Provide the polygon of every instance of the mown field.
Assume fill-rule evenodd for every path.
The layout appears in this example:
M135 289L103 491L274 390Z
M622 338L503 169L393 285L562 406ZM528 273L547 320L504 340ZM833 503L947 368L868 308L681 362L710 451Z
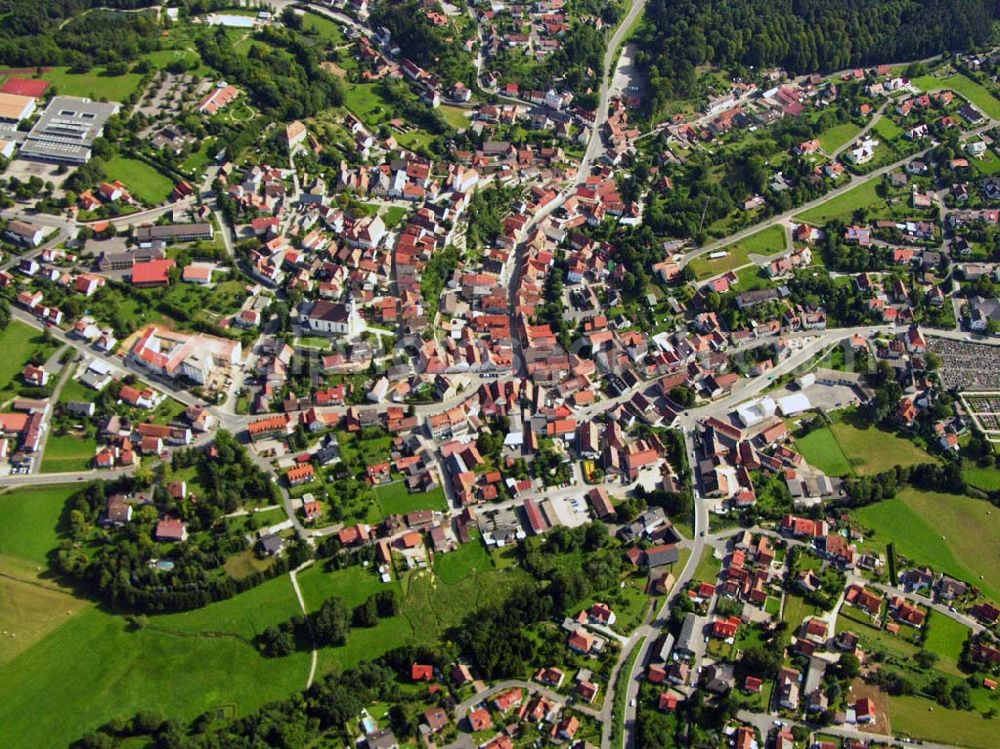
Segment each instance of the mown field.
M173 189L173 184L171 180L144 162L126 157L120 156L114 156L105 163L105 170L108 181L120 180L136 199L148 205L157 205L165 201Z
M795 439L796 448L809 463L830 476L843 476L851 473L851 464L830 428L825 426L812 431L806 435Z
M85 73L71 73L69 68L57 67L44 74L42 78L51 82L57 94L61 95L85 97L94 100L106 99L110 101L123 102L138 88L142 77L137 73L128 73L117 76L108 76L102 66Z
M884 201L876 194L877 180L870 180L796 216L797 220L820 226L835 219L849 222L855 211L861 208L872 208L877 205L884 205Z
M416 510L431 510L442 511L448 508L443 489L439 488L429 492L422 492L410 493L404 480L376 487L374 491L383 515L396 514L404 514Z
M966 482L970 485L984 491L994 491L1000 489L1000 471L996 468L982 468L974 466L970 466L963 469L962 475Z
M842 476L850 474L869 475L876 474L890 469L897 465L907 466L936 461L933 457L911 441L891 431L862 423L854 409L846 409L830 414L832 424L813 430L808 434L795 440L797 448L808 462L832 476Z
M872 475L890 469L897 465L907 466L923 463L934 462L934 458L911 441L892 432L878 427L862 426L857 419L853 410L845 410L834 415L831 429L845 455L857 473L863 475Z
M980 713L973 711L946 710L930 700L912 696L889 697L889 713L893 730L897 734L906 734L926 740L981 749L997 749L999 729L995 720L986 719Z
M824 151L829 154L849 142L860 132L861 128L850 122L836 125L824 131L819 135L818 139Z
M921 564L928 564L936 571L942 571L974 584L995 600L1000 600L1000 561L995 553L983 552L1000 548L1000 515L985 501L963 496L906 488L894 498L861 508L854 513L861 524L875 532L867 542L884 550L885 543L895 541L897 552Z
M724 247L719 250L728 252L727 256L716 259L710 259L708 254L703 255L692 261L691 266L698 280L708 278L737 268L751 262L749 255L774 255L788 250L784 226L771 226L740 241Z
M42 473L54 473L83 471L92 467L97 445L96 439L89 437L83 437L70 434L64 435L50 434L46 441L40 469Z

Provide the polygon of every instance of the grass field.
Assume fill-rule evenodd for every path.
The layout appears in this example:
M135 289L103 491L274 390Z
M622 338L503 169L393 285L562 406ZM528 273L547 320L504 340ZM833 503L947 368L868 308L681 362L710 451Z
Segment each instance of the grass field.
M92 402L96 400L98 392L84 385L74 378L70 377L64 383L59 396L59 403L65 403L73 401L77 401Z
M949 89L957 92L973 103L990 117L995 119L1000 118L1000 101L979 83L961 74L957 74L945 79L941 79L931 76L921 76L912 80L913 84L924 91L934 91L944 89Z
M436 555L434 561L434 570L443 582L451 584L456 583L468 576L479 572L493 570L493 562L478 536L470 542L461 546L456 551L445 554Z
M16 747L38 745L40 705L46 705L44 744L65 745L114 716L126 717L141 709L153 709L181 720L191 720L207 710L228 705L242 716L268 701L281 698L304 686L309 668L309 654L304 652L278 659L266 659L232 629L247 631L247 611L268 611L268 607L258 603L261 587L230 601L214 604L200 611L175 615L172 624L176 631L160 630L157 618L143 629L132 630L124 619L89 605L11 661L9 667L20 676L0 682L0 712L7 746ZM193 616L209 628L202 630L184 625L185 617ZM274 582L287 588L289 600L295 599L288 580L284 576ZM236 601L240 610L226 609Z
M70 589L49 578L42 566L20 557L0 555L0 630L8 634L0 639L0 670L8 663L89 604L75 597Z
M1000 489L1000 471L995 468L982 468L970 466L963 469L962 475L964 479L968 484L984 491L994 491Z
M991 176L1000 172L1000 159L994 151L989 150L975 160L975 164L980 174Z
M785 598L782 620L788 625L783 635L784 641L789 642L794 635L798 632L802 622L808 616L818 615L823 613L821 609L809 603L801 596L789 593Z
M16 489L0 495L0 555L7 555L20 558L39 565L46 564L48 552L58 546L60 538L60 525L67 498L79 489L73 485Z
M390 206L382 216L382 220L388 229L396 228L406 216L408 212L407 208L400 206Z
M456 625L473 610L505 596L515 584L525 579L525 573L516 568L495 571L484 551L481 557L475 547L482 551L482 547L477 540L459 551L438 558L433 571L425 570L408 573L403 582L381 583L374 569L354 567L333 571L312 567L298 577L307 609L316 610L326 598L337 595L350 607L357 606L374 593L386 589L395 589L402 598L401 614L381 621L373 628L352 628L345 646L320 649L318 671L322 674L338 667L345 667L373 658L403 644L433 643L449 628ZM437 573L439 563L444 574Z
M826 130L820 134L818 138L824 151L829 154L850 141L860 132L861 128L853 123L848 122L836 125Z
M729 271L749 263L751 254L762 255L774 255L788 250L784 227L779 226L771 226L740 241L721 249L729 253L724 257L713 260L706 253L692 261L691 266L697 279L703 279Z
M851 631L859 635L863 648L868 651L879 651L901 660L907 660L912 658L918 649L915 645L874 626L864 613L846 604L841 609L836 622L836 632Z
M439 488L429 492L410 493L404 481L399 481L393 483L379 486L374 489L376 497L384 515L395 514L404 514L416 510L444 510L448 508L443 489Z
M105 163L105 172L109 181L120 180L129 190L135 198L148 205L157 205L165 201L173 189L173 184L170 179L158 172L152 167L141 161L116 155Z
M466 114L467 110L453 106L443 105L438 110L441 114L443 119L453 128L457 130L462 130L469 127L471 120Z
M52 434L47 437L40 471L44 473L54 473L78 471L82 471L92 467L98 441L91 437L81 437L70 434L59 436Z
M77 74L64 67L56 67L41 77L50 81L59 95L78 96L99 100L105 98L110 101L123 102L138 88L142 77L138 74L130 73L119 76L108 76L104 74L104 68L94 68L91 72Z
M796 448L809 463L830 476L843 476L851 473L851 464L830 428L825 426L814 430L802 437L795 440Z
M343 34L340 25L329 19L311 12L307 12L302 16L303 26L306 31L314 31L320 37L338 46L346 43L346 39Z
M932 611L929 616L926 637L924 644L925 649L937 653L941 656L957 663L961 655L962 650L970 631L966 626L942 614Z
M225 706L241 715L303 687L310 667L308 652L281 659L264 659L249 642L264 626L286 619L299 609L287 576L279 577L235 598L191 612L149 617L144 627L134 628L123 618L75 596L40 572L50 551L57 546L66 500L79 487L63 486L14 491L0 496L0 626L18 636L0 639L0 663L18 678L0 679L0 711L5 747L64 746L114 716L128 717L139 709L154 710L185 722L210 709Z
M796 219L816 225L823 225L832 220L837 219L849 221L855 211L861 208L868 208L877 204L884 205L884 201L876 195L877 180L870 180L824 203L797 215Z
M934 458L912 442L889 431L874 427L861 427L854 410L845 410L833 414L832 431L840 447L856 473L863 475L871 475L890 469L897 465L906 466L934 462Z
M11 320L8 325L0 334L0 349L3 353L0 363L0 389L6 388L21 371L36 352L43 348L42 339L42 334L33 328L16 320Z
M882 142L892 141L902 136L904 132L902 128L898 125L891 118L883 116L875 125L873 129L874 132Z
M907 487L894 498L856 510L856 516L861 523L875 532L875 536L868 541L882 548L888 540L895 541L897 553L974 584L995 600L1000 600L1000 563L995 554L983 553L985 549L1000 549L1000 517L987 502L964 496L922 491Z
M975 749L994 749L998 744L998 727L996 721L987 720L975 711L961 711L944 709L930 700L911 696L889 697L889 713L894 734L907 734L927 740L971 747Z
M706 546L699 560L693 575L694 580L715 584L721 570L722 564L721 560L715 558L713 550L711 546Z

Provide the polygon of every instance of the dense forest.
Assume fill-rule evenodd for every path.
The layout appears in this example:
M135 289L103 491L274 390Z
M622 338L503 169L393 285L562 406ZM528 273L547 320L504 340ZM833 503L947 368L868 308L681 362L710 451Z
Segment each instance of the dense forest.
M921 59L944 51L965 49L989 41L997 11L996 4L985 0L718 0L709 4L700 0L650 0L637 40L641 51L635 62L648 73L654 112L670 99L691 97L696 83L698 65L713 64L740 72L745 68L778 65L795 74L818 70L829 71L860 65Z
M0 0L0 61L10 65L27 66L62 64L78 67L95 63L112 63L132 61L142 54L160 48L159 26L153 13L118 13L103 10L76 16L89 8L119 8L125 10L140 9L151 5L150 0L57 0L41 3L34 0Z

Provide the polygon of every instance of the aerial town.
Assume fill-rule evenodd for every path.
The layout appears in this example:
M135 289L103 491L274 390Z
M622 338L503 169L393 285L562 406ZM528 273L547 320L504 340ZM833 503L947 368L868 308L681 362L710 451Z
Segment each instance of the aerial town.
M0 3L0 739L2 747L153 748L565 749L1000 747L1000 33L1000 10L984 0L833 0L810 9L755 0L684 1L276 0L9 0Z

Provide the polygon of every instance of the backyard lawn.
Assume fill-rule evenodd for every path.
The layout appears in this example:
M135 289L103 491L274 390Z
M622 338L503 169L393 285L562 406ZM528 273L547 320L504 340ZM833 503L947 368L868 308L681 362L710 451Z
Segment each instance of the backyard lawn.
M728 245L720 250L728 252L727 256L711 260L708 253L692 260L691 267L698 279L708 278L750 263L750 255L774 255L788 250L784 226L771 226L738 242Z
M82 384L79 380L69 377L64 383L59 395L59 403L66 403L74 401L94 402L100 392L92 389Z
M819 135L819 141L824 151L829 155L845 144L849 142L860 132L861 128L853 123L848 122L833 126Z
M782 620L788 625L782 636L785 642L790 642L791 638L798 632L802 622L807 617L822 614L822 610L806 601L804 597L794 594L786 594L784 603L783 615Z
M696 567L693 577L693 580L715 584L721 570L722 562L715 557L712 547L709 545L704 549Z
M416 510L437 510L442 511L448 509L443 489L439 487L429 492L409 493L405 482L399 481L375 487L374 491L383 515L396 514L404 514Z
M45 353L46 347L42 340L43 334L32 327L15 320L11 320L8 325L0 334L0 349L3 353L0 363L0 389L5 389L13 381L36 352Z
M108 181L120 180L128 189L136 199L148 205L157 205L163 203L169 196L174 187L171 180L144 162L126 157L120 156L114 156L105 163L105 171Z
M893 141L902 136L904 133L903 129L890 118L883 116L876 124L873 129L875 136L883 142Z
M963 496L907 488L899 492L897 496L859 509L855 514L861 524L875 533L869 540L872 545L883 549L888 540L894 541L898 553L920 564L927 564L937 571L944 572L974 584L995 600L1000 600L1000 562L995 554L984 554L984 549L1000 549L1000 515L985 501Z
M385 224L387 229L395 228L406 216L408 212L407 208L400 206L390 206L382 216L383 223Z
M458 107L445 105L438 109L444 119L449 125L457 130L462 130L469 127L471 120L466 114L467 110Z

